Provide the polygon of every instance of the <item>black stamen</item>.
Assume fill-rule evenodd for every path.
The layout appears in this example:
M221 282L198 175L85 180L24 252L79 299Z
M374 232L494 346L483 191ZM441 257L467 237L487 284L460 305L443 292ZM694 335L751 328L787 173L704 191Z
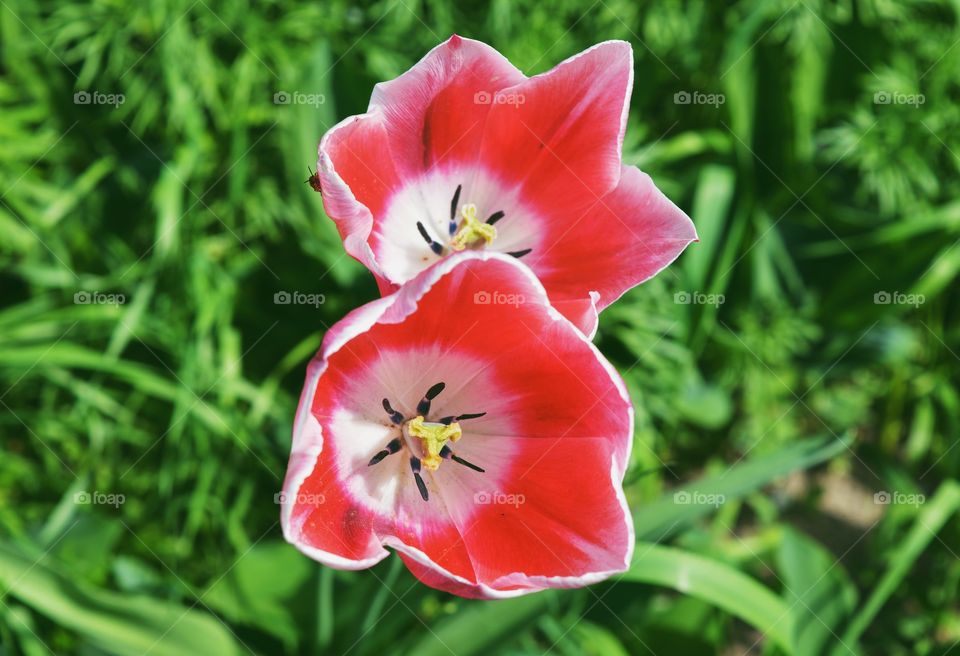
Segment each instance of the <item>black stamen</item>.
M428 389L423 399L418 404L417 409L417 413L424 416L429 413L432 399L441 393L445 387L445 383L439 382Z
M429 496L427 488L420 474L421 464L420 459L414 456L410 458L410 463L419 492L424 501L429 501Z
M447 425L451 424L454 421L458 421L478 418L484 416L485 416L486 412L482 412L480 413L472 413L464 414L456 416L447 416L439 419L439 423Z
M533 248L528 248L518 251L508 252L507 254L517 258L521 258L531 252Z
M419 491L424 501L429 501L429 494L426 486L424 481L419 473L414 473L414 477Z
M388 456L399 451L402 446L402 440L399 438L395 438L388 443L384 449L379 452L369 461L368 466L374 465L378 463Z
M484 469L458 456L452 455L452 460L458 463L476 471L481 473L485 473Z
M494 225L498 221L505 216L505 211L497 211L490 216L485 222L490 225Z
M457 227L457 223L455 220L457 207L459 203L460 194L461 194L462 185L458 185L454 195L452 199L450 209L449 230L451 237L456 231Z
M422 223L418 221L417 226L419 232L434 253L438 255L442 255L443 249L442 245L434 241L431 237Z
M397 411L392 408L388 399L384 398L382 402L384 409L390 417L391 421L395 424L402 424L404 419L403 415Z
M440 457L447 459L451 459L456 462L481 473L485 473L484 469L460 457L455 455L449 447L445 445L441 449L439 453Z
M422 223L418 221L417 224L417 228L421 235L428 244L432 244L434 242L430 236Z

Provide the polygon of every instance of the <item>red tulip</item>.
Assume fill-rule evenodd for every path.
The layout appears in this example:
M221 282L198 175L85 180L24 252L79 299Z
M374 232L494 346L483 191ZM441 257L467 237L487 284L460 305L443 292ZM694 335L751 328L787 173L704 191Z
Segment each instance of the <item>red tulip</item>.
M310 557L335 568L358 569L374 566L394 549L420 581L466 597L505 598L551 587L578 587L627 569L635 536L621 485L631 446L633 412L622 380L586 336L551 305L545 289L529 269L511 257L489 252L467 252L448 257L406 283L398 291L353 311L326 334L321 350L310 363L296 419L291 457L283 491L282 522L285 538Z
M592 337L599 311L673 261L697 235L689 218L657 189L647 174L620 161L633 77L632 50L625 41L605 41L565 61L543 74L528 78L490 46L454 35L397 79L376 85L367 113L345 119L324 136L319 147L318 172L324 192L324 206L337 225L347 252L371 269L384 293L389 293L427 267L457 251L484 249L513 255L531 267L547 289L552 304Z

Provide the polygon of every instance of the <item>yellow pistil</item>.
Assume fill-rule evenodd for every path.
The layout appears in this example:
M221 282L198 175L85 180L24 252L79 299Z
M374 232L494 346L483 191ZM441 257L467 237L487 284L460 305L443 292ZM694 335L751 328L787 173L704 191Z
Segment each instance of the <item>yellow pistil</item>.
M406 427L409 435L421 439L424 451L426 455L421 459L422 465L427 470L436 471L441 462L440 452L448 441L456 442L463 435L459 423L443 424L424 421L424 416L418 416L409 421Z
M497 235L495 226L479 221L476 217L477 207L473 204L466 204L461 208L462 223L450 242L451 249L455 251L462 251L469 245L480 240L487 244L491 243Z

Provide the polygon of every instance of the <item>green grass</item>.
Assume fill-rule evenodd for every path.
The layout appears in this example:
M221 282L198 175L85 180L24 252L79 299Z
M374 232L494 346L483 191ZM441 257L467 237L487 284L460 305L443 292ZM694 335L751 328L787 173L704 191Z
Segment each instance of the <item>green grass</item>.
M0 654L591 654L946 655L959 641L960 466L960 330L958 326L960 115L960 5L943 1L660 2L547 0L319 2L1 0L0 22ZM637 76L624 152L693 217L702 238L675 265L604 312L598 344L624 374L637 408L636 443L626 486L640 541L634 570L586 590L548 592L503 603L468 602L422 587L392 557L366 573L325 570L281 542L277 504L305 364L328 326L377 293L371 277L344 253L319 198L304 182L322 133L342 117L364 110L373 84L399 74L452 32L488 41L532 75L602 39L623 38L634 44ZM319 307L273 304L280 289L325 295ZM323 94L317 105L274 105L280 91ZM75 104L77 91L124 95L122 105ZM724 95L720 105L674 103L681 91ZM677 293L723 295L716 305L675 303ZM76 303L77 294L123 295L122 304ZM879 291L918 302L877 304ZM76 503L95 491L114 505ZM709 503L678 504L677 491ZM888 492L897 503L875 504L877 492Z

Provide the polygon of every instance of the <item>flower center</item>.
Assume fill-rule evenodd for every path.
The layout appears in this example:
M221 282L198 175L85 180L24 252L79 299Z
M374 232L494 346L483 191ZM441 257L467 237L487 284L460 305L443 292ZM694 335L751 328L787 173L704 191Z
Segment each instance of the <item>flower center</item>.
M405 434L420 439L423 449L422 466L429 471L437 471L441 462L441 453L448 441L455 442L461 438L462 431L458 422L446 424L437 422L426 422L423 416L418 416L406 422L404 429Z
M461 251L471 244L481 241L488 245L496 238L497 232L495 226L491 224L480 222L476 217L477 207L473 204L465 204L461 210L462 220L458 229L452 237L450 247L456 251Z
M484 221L480 221L477 217L477 208L475 204L464 204L460 209L460 221L457 221L457 210L463 185L458 185L450 204L448 230L450 238L448 246L451 251L462 251L471 246L478 244L485 246L491 244L497 236L497 230L494 224L506 216L504 211L497 211L492 214ZM440 240L434 239L422 221L417 221L416 225L419 233L435 255L442 256L446 253L446 248ZM520 258L531 252L531 247L517 251L506 252L509 255Z
M382 399L382 406L393 424L400 427L402 435L394 438L368 462L368 466L376 465L387 457L407 447L411 450L410 465L419 493L426 502L429 498L429 490L420 472L422 468L432 472L437 470L443 459L450 459L477 472L484 473L484 469L456 455L448 445L448 442L456 442L463 436L459 422L484 416L485 412L454 415L443 417L436 421L426 420L430 413L432 400L445 389L445 383L439 382L428 389L416 408L417 415L407 420L402 413L394 409L387 398ZM412 446L420 439L420 448L415 450Z

